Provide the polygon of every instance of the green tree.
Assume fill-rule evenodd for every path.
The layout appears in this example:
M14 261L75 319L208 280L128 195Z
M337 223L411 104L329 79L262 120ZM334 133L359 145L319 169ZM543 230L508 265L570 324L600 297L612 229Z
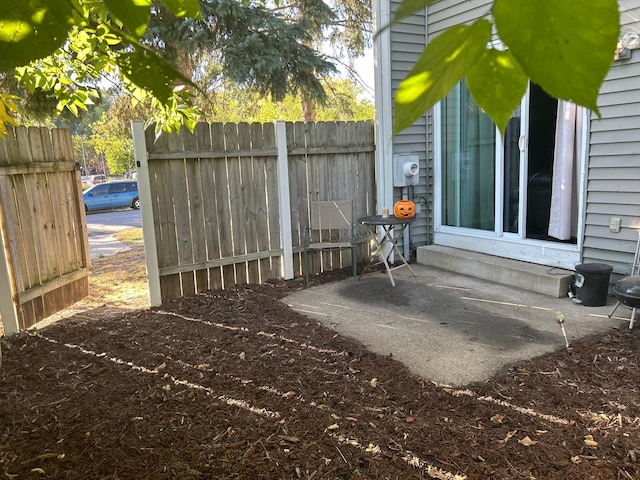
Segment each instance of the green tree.
M395 133L407 127L448 93L455 84L464 79L476 102L494 121L503 133L512 113L520 101L529 81L536 83L553 97L568 100L598 112L597 99L600 86L612 64L620 30L617 0L582 0L578 2L550 0L495 0L487 16L468 25L457 25L449 28L428 44L418 61L399 87L395 100ZM395 23L437 0L403 0L394 18ZM505 47L495 48L492 36L495 31Z
M89 144L94 150L103 156L110 174L117 175L122 175L132 170L134 166L133 149L130 127L131 120L145 118L149 115L149 107L144 104L137 102L132 103L129 97L120 95L113 98L110 106L97 121L91 125L92 133Z
M315 102L325 103L325 92L321 87L334 70L318 64L295 64L294 60L306 50L317 48L326 41L341 54L331 57L332 63L341 64L363 54L365 47L371 44L371 0L307 0L283 1L275 3L269 8L265 5L239 8L233 14L235 23L232 32L225 26L229 20L219 21L221 5L218 0L201 0L202 20L179 18L161 6L151 20L143 41L152 46L163 58L196 84L205 95L215 95L218 90L233 82L244 88L249 87L264 95L280 101L287 95L301 94L301 103L307 120L315 120ZM252 79L268 76L277 88L269 90ZM205 103L199 94L195 103L201 106ZM279 71L279 64L287 64L287 71ZM292 67L297 69L294 76L290 76Z
M329 101L318 109L317 118L318 121L351 121L371 120L375 118L375 107L372 102L367 99L363 96L363 88L353 80L349 79L334 79L326 82L325 87Z
M90 138L83 134L73 134L74 157L80 165L82 175L86 176L103 172L104 163L102 155L95 150L90 140Z
M215 93L209 98L210 105L203 108L206 121L227 122L256 122L265 123L277 120L292 121L301 121L300 108L303 96L288 94L282 101L276 102L264 96L252 89L242 89L231 84ZM324 88L327 93L327 100L325 104L318 106L317 115L317 121L353 121L373 119L375 115L374 105L369 101L357 98L362 94L362 88L350 79L342 79L326 78L324 82Z
M134 168L133 147L133 143L131 139L131 133L127 136L123 135L118 135L109 129L109 124L114 123L107 118L103 117L95 126L93 135L88 143L96 151L103 155L110 175L123 175Z
M193 82L158 55L152 42L142 39L153 16L169 12L179 18L189 18L191 29L205 34L219 52L223 68L232 74L232 79L279 98L302 87L320 97L324 94L317 76L333 71L334 67L326 58L306 45L309 35L303 22L292 22L275 10L267 10L262 3L239 0L165 0L153 4L152 0L7 0L0 4L0 71L9 72L15 68L17 79L32 92L47 91L57 101L56 110L58 114L66 109L75 114L99 99L98 85L107 78L117 78L124 88L136 101L149 104L157 125L169 130L185 125L192 128L200 112L192 103ZM0 108L0 123L10 118L10 108ZM3 91L0 103L6 107L8 98Z

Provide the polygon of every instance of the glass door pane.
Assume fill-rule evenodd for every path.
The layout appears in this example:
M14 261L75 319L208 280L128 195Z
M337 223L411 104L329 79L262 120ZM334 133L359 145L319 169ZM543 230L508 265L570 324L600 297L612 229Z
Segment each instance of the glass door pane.
M554 156L555 152L555 140L558 102L533 82L530 86L529 100L528 137L527 197L526 202L526 238L549 241L553 240L548 234L552 193Z
M442 102L441 114L442 128L442 208L441 215L442 225L490 231L495 231L495 186L496 130L492 121L475 103L465 84L460 82Z
M519 233L520 191L520 174L521 154L519 145L519 141L521 134L521 108L517 108L507 125L505 133L503 146L504 160L503 178L504 184L503 211L503 232L515 233Z

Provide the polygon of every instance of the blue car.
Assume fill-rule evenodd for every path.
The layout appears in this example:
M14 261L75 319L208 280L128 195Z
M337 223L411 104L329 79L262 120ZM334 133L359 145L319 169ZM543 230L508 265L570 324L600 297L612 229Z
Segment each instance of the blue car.
M116 181L114 182L102 183L91 186L83 192L83 196L86 212L131 207L129 208L140 209L140 204L137 181Z

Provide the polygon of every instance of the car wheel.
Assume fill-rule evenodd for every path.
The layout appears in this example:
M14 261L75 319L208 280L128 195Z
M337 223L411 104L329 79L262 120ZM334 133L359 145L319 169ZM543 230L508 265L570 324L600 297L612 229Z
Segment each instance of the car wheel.
M89 213L87 212L89 211L87 206L85 204L85 214Z
M141 206L139 198L135 198L132 203L132 208L136 209L136 210L140 209L140 205Z

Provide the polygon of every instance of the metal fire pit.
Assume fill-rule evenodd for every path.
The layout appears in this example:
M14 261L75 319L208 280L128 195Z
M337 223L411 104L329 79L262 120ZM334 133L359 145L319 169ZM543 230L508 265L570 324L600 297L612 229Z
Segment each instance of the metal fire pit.
M611 317L619 305L621 303L632 308L631 320L629 328L632 329L635 317L636 309L640 307L640 276L631 276L622 279L615 284L612 290L618 302L609 316Z

